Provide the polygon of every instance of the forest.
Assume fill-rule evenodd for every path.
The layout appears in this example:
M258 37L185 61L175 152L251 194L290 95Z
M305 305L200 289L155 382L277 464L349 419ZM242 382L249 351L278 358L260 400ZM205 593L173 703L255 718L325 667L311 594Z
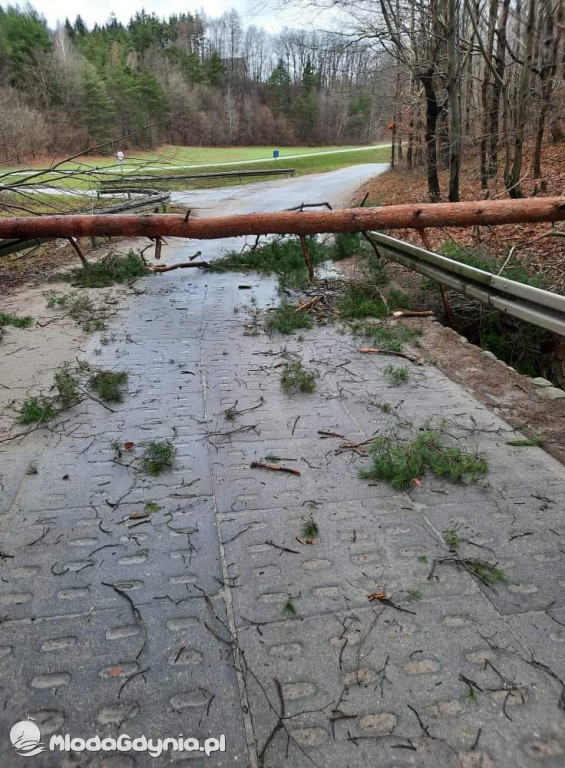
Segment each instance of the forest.
M476 158L476 169L484 195L488 196L491 181L502 177L506 193L514 199L524 196L523 181L527 177L541 180L533 189L543 193L542 147L547 132L555 144L564 141L563 125L564 29L563 0L430 0L411 2L400 0L378 0L379 13L375 16L373 3L362 1L351 11L353 34L357 39L370 40L374 46L388 52L395 65L390 73L394 107L390 126L393 143L392 164L402 157L404 139L406 165L422 164L426 167L429 199L434 203L445 197L454 202L460 199L460 177L462 156ZM446 194L441 190L438 172L448 168L449 178ZM528 168L525 159L525 143L528 147Z
M332 9L339 32L284 29L274 36L255 26L245 26L235 10L216 18L186 13L160 19L141 10L124 26L113 15L105 24L88 29L79 15L52 31L31 7L0 9L0 71L1 77L0 162L9 165L42 156L82 151L120 136L121 146L150 148L164 143L193 146L361 144L383 138L392 141L391 163L425 170L429 200L460 200L462 158L472 162L486 197L501 180L509 197L523 197L525 176L539 181L533 191L544 192L543 148L547 137L554 145L563 142L565 0L357 0L294 0L289 4ZM443 170L449 181L439 183Z
M34 9L9 6L0 10L0 141L0 163L17 163L40 156L80 151L123 136L122 146L152 147L164 143L195 146L347 144L366 143L381 133L391 106L381 94L380 64L387 56L367 42L352 43L335 34L285 29L276 37L253 25L246 28L235 10L215 19L185 13L160 19L141 10L124 26L112 15L106 24L88 29L80 15L51 31Z

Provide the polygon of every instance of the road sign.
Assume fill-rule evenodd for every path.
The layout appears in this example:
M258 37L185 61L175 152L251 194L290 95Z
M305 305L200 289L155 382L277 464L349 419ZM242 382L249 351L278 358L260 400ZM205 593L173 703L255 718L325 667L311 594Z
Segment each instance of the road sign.
M116 157L118 161L118 163L123 164L125 160L125 156L123 152L121 150L116 153Z
M280 151L278 150L273 150L273 158L275 159L279 158L280 154Z

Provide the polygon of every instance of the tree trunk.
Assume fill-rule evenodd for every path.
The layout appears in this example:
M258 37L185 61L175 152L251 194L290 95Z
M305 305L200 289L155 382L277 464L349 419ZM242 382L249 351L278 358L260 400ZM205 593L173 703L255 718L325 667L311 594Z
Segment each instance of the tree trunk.
M532 174L534 179L538 179L542 177L541 166L541 153L545 124L548 108L548 104L544 101L540 109L537 121L533 156L532 163Z
M497 43L495 57L495 68L497 75L493 84L489 120L489 135L490 149L487 164L488 177L495 178L498 171L499 118L500 114L500 104L504 82L506 58L507 25L510 0L503 0L503 4L497 27Z
M489 178L487 157L488 153L489 121L489 115L488 100L491 82L492 72L486 60L484 66L483 80L481 86L481 98L482 128L480 146L480 165L481 187L488 190L488 178ZM484 47L484 55L491 63L492 57L498 0L490 0L489 7L489 19L486 45ZM479 1L477 0L476 7L476 17L480 19Z
M450 173L448 197L451 202L459 202L460 149L461 143L461 114L457 41L458 33L457 0L447 0L447 87L449 111L449 169Z
M521 186L521 177L523 153L524 129L527 117L528 99L531 77L533 54L533 45L535 25L536 0L529 0L527 21L525 34L526 36L524 48L525 53L523 67L517 97L518 104L515 129L514 152L512 167L508 180L507 188L509 195L513 198L520 198L524 196Z
M437 119L442 109L438 102L433 82L434 72L433 67L430 67L418 75L424 88L426 103L426 120L425 141L427 149L427 169L428 189L430 201L434 203L441 201L441 192L439 183L437 163Z
M565 134L563 128L562 122L560 118L554 118L550 123L549 127L553 144L562 143L565 139Z
M476 225L500 225L514 223L553 222L565 220L565 205L562 197L532 197L524 200L490 200L453 203L392 205L370 208L350 208L328 211L295 211L265 212L215 217L187 217L183 214L144 214L46 215L15 218L0 218L0 238L62 238L94 236L143 236L151 238L167 236L197 239L217 239L247 235L288 234L304 235L322 233L369 231L375 229L411 229L422 230L434 227L466 227Z
M438 161L438 168L441 170L445 170L449 168L450 158L450 145L448 117L446 110L444 108L438 117L438 127L437 131L438 137L438 148L439 152Z
M542 85L542 102L537 121L532 170L533 170L533 178L537 179L541 177L541 152L546 119L551 107L554 80L557 67L557 59L561 36L563 8L562 0L559 0L556 19L557 25L557 31L555 27L551 0L542 0L545 27L541 46L542 50L540 68L540 77Z

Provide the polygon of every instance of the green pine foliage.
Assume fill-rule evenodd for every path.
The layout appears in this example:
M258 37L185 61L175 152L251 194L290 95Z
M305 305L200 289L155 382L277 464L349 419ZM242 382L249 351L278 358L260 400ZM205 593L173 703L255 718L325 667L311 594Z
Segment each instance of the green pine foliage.
M34 318L30 316L19 317L11 313L6 313L0 312L0 329L6 326L10 326L18 328L30 328L34 321Z
M444 446L438 433L433 431L422 431L416 439L402 442L393 436L382 436L375 439L369 449L374 464L369 470L361 470L360 475L363 478L389 481L396 490L406 490L412 487L414 479L422 477L427 469L437 476L444 477L453 482L476 481L488 472L488 461L475 454L466 452L457 447Z
M62 281L69 282L76 286L87 288L103 288L117 283L121 283L136 279L149 273L142 259L131 250L126 256L120 256L111 254L95 262L91 262L88 266L74 269L67 273L56 274L52 277L52 281Z
M306 312L296 312L296 305L287 301L283 301L280 305L268 314L266 322L266 328L269 333L276 332L284 334L292 334L295 330L312 328L313 322L311 318Z

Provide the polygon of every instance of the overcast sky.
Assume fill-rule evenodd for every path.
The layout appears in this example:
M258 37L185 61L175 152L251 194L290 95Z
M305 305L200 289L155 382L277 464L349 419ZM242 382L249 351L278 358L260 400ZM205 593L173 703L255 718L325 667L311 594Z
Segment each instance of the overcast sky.
M234 7L239 12L245 24L255 24L273 32L285 26L294 27L303 26L305 21L304 11L290 10L281 11L276 0L200 0L30 0L30 4L47 19L50 27L55 28L58 21L64 22L67 17L73 21L78 13L91 28L95 22L101 23L105 22L113 10L120 21L125 22L137 11L143 8L149 13L154 12L160 17L166 17L174 13L194 12L204 8L207 16L218 16ZM0 5L9 4L3 0ZM24 5L24 0L20 0L20 4ZM17 4L12 0L11 4Z

